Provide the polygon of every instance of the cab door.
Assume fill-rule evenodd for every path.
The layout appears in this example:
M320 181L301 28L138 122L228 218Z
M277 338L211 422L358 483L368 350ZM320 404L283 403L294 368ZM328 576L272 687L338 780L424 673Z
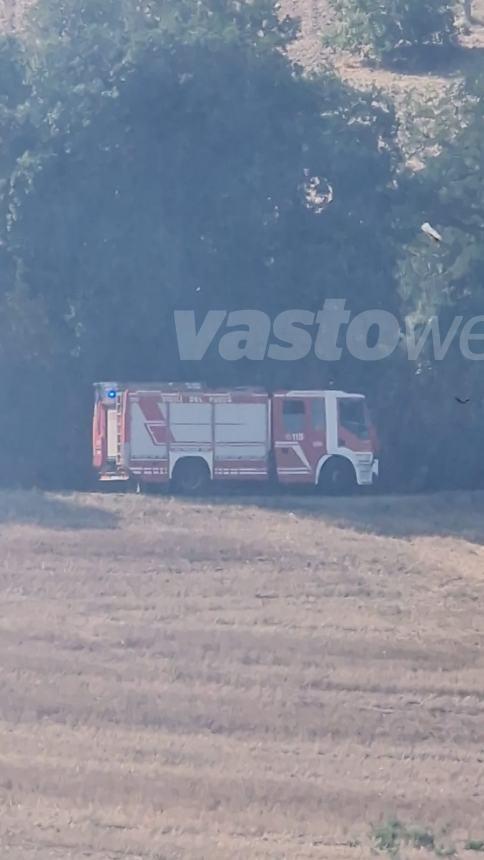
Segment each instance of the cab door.
M315 473L311 408L311 400L305 397L286 395L275 395L273 403L274 415L273 423L274 431L274 449L277 475L280 483L313 483Z

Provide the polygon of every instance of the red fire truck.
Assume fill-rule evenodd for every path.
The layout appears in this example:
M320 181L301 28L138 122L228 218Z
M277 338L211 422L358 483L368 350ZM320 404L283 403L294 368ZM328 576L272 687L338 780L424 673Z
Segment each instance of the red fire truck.
M199 384L124 384L100 383L95 385L95 403L93 427L93 463L101 481L133 481L140 486L150 483L169 484L176 491L184 493L201 493L214 480L275 481L283 485L297 484L317 486L327 493L347 493L358 487L371 485L378 475L377 443L364 396L336 391L278 391L272 394L257 388L209 389Z

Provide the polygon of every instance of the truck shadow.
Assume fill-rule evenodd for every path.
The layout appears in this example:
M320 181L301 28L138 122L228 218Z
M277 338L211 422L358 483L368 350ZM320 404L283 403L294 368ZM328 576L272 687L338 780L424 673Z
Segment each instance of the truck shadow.
M312 494L296 494L282 493L265 497L243 495L233 492L210 498L210 504L249 506L295 514L295 516L324 521L328 525L355 530L360 533L403 539L419 537L452 537L484 546L484 491L450 492L405 496L367 496L343 498L322 498Z
M6 524L37 525L56 530L103 530L116 529L119 519L116 513L111 510L84 501L81 496L74 496L45 493L38 491L5 491L0 491L0 525Z

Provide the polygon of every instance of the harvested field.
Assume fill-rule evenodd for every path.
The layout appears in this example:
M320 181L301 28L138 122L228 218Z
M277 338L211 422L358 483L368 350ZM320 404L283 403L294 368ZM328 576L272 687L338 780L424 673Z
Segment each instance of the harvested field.
M484 637L481 613L484 600L484 495L467 494L401 499L228 498L202 502L131 496L56 496L18 493L0 495L1 674L0 679L0 855L11 860L144 858L193 860L370 858L379 845L388 857L401 841L401 858L430 858L454 847L457 856L477 856L464 845L484 838Z

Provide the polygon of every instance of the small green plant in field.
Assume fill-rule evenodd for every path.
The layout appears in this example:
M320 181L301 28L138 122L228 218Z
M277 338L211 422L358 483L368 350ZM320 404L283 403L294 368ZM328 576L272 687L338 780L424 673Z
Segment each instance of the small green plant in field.
M484 840L474 840L470 839L465 845L465 849L468 851L480 852L484 853Z
M450 846L446 847L442 846L435 846L435 853L437 857L452 857L456 855L456 850L454 846Z
M373 829L373 836L377 849L383 852L387 852L391 856L397 856L404 831L403 825L397 819L391 819L384 823Z
M437 857L449 857L454 856L456 852L454 846L446 846L436 842L436 838L430 829L415 826L407 827L396 819L390 819L386 822L373 828L373 838L377 848L381 852L395 858L399 857L402 845L409 845L416 848L434 852Z
M417 828L411 828L405 831L404 838L406 843L418 848L425 848L432 851L435 847L435 838L433 833L425 829L416 827Z

